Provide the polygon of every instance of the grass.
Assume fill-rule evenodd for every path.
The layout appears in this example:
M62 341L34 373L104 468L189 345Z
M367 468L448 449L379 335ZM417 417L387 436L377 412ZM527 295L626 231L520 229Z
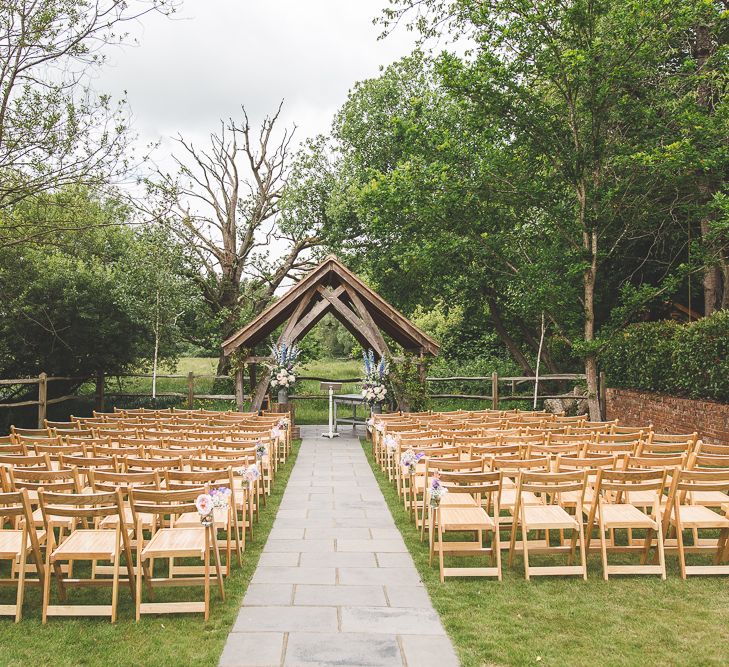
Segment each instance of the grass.
M395 490L371 458L370 442L362 443L381 489L443 623L454 644L464 667L491 665L581 665L594 664L616 666L665 665L729 665L729 580L719 577L697 577L684 581L680 579L675 556L668 555L669 574L666 582L654 577L614 577L608 582L602 581L599 557L591 555L588 560L589 578L587 582L574 578L540 578L527 583L524 579L521 559L516 560L514 569L508 570L504 559L504 582L486 579L450 579L441 585L436 564L429 566L427 545L420 542L418 533L399 500Z
M254 540L247 542L241 569L234 565L231 575L225 582L226 599L221 603L214 585L211 594L211 612L209 622L204 622L200 614L187 615L145 616L136 624L131 594L125 584L120 587L119 620L114 626L107 620L88 618L51 618L45 627L40 621L41 599L39 588L35 586L27 588L23 620L18 625L6 617L0 618L0 664L4 667L52 664L56 667L74 666L137 665L148 667L177 665L209 667L217 663L271 528L298 451L299 441L293 443L293 451L285 466L279 468L274 489L254 529ZM106 603L110 598L110 589L78 590L69 592L70 599L79 603ZM202 588L191 589L157 589L156 600L166 601L185 594L202 595ZM0 604L13 602L14 588L0 588Z

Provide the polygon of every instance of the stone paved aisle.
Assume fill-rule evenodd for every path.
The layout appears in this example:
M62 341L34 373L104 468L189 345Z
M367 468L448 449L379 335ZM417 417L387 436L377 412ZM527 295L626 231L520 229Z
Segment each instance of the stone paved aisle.
M301 665L447 667L458 665L454 650L429 599L357 439L348 434L331 441L320 437L322 427L302 427L302 445L272 530L223 653L219 667Z

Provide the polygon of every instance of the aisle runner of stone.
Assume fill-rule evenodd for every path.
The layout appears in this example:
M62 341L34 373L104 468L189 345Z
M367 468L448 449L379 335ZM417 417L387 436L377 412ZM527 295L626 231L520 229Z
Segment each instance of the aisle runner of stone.
M219 667L301 665L447 667L458 665L454 650L429 599L357 439L349 434L331 441L321 438L321 427L302 427L302 445L272 530L223 653Z

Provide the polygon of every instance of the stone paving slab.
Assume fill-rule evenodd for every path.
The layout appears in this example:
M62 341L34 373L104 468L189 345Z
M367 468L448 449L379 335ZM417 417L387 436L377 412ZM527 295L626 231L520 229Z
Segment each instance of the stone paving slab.
M393 521L358 439L348 434L332 441L320 437L322 427L302 427L302 445L273 527L220 660L220 667L271 666L452 667L460 663L433 607L402 538Z

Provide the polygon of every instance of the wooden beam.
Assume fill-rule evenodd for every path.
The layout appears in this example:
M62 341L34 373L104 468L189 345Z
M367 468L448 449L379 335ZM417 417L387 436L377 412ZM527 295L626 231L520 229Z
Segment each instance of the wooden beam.
M338 313L340 317L338 317L346 327L354 336L363 347L373 343L367 336L367 327L361 318L350 308L338 298L334 296L322 287L318 289L322 295L333 307L336 315Z
M262 373L257 385L254 395L253 395L251 408L254 412L260 410L270 382L271 372L269 368L266 368L264 372Z
M295 342L307 331L309 326L319 318L330 305L325 298L312 308L307 315L300 319L291 332L289 338L290 342ZM327 292L336 298L344 292L344 287L340 285L334 291L328 290L319 285L316 289L320 293Z
M367 326L367 330L370 336L373 347L380 357L390 356L390 352L385 340L379 328L375 323L372 317L354 288L344 283L347 294L357 310L360 316Z
M298 322L304 315L308 306L312 303L317 291L315 286L311 286L304 294L290 318L284 327L278 341L280 343L284 342L291 343L297 340L291 336Z

